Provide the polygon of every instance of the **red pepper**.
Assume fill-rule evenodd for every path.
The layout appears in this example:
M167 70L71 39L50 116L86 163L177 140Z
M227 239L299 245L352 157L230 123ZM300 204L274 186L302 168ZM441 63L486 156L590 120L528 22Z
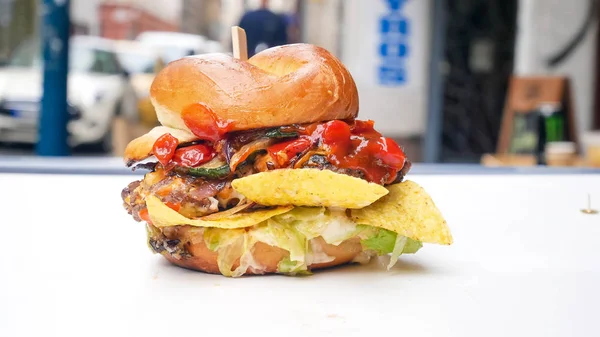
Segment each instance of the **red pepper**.
M148 208L143 208L145 209L140 210L138 214L138 215L142 220L148 222L146 223L152 224L151 217L150 219ZM166 202L165 205L177 212L180 210L181 206L179 203Z
M384 164L394 169L401 170L405 163L406 155L395 141L390 138L382 137L377 141L378 149L380 150L373 154L378 158L381 159Z
M334 147L342 149L346 149L350 145L350 141L351 133L350 126L346 123L342 121L338 120L334 120L329 122L324 125L324 128L321 136L324 144Z
M154 155L160 163L165 167L173 157L179 142L177 138L168 133L158 138L153 145L152 151Z
M359 170L363 172L367 180L380 184L391 183L396 179L397 174L404 166L406 157L403 151L392 139L384 137L374 129L374 122L370 120L366 121L354 120L349 124L340 120L336 120L317 125L311 135L312 139L321 139L321 142L327 150L327 159L337 167Z
M149 216L149 213L147 208L143 208L145 209L140 210L138 214L139 217L143 220L150 224L152 224L152 222Z
M360 135L366 138L374 138L381 137L381 134L374 129L374 121L370 120L365 121L359 120L355 120L351 128L354 135Z
M296 139L288 141L275 144L267 148L267 150L273 159L275 159L280 166L285 167L290 161L293 157L309 148L312 144L312 142L309 138L305 137L301 137Z
M230 130L231 123L220 119L209 107L201 103L196 104L193 104L185 108L182 112L181 116L185 124L190 130L195 135L200 139L216 142L224 137L222 136Z
M180 203L166 202L165 205L177 212L180 210L181 206L181 204Z
M172 158L173 163L179 166L190 167L194 167L202 164L207 162L212 159L215 155L211 148L205 145L199 144L185 147L177 149L174 154Z

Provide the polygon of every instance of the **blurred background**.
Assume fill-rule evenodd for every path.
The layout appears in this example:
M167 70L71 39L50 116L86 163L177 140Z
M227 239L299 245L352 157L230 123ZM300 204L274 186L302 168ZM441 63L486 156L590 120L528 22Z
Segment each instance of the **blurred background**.
M597 19L600 7L592 0L217 0L0 0L0 156L72 155L77 156L121 156L126 143L158 124L147 94L155 73L168 63L186 55L218 52L231 53L231 27L238 24L247 31L250 54L278 44L305 42L322 46L338 56L353 74L360 92L360 119L374 119L378 130L398 140L414 162L453 163L481 163L485 165L527 165L598 166L600 115Z

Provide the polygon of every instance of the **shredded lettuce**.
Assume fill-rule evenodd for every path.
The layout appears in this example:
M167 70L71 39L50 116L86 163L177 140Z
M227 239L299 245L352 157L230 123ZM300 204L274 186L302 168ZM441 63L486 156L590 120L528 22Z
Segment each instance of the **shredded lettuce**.
M304 236L291 225L277 221L273 219L266 220L266 225L262 225L254 229L249 232L253 239L267 244L272 246L281 248L287 250L290 254L290 259L293 261L299 261L304 263L305 259L306 245L306 237Z
M369 226L361 225L357 227L364 229L360 236L363 238L361 242L364 248L375 251L380 255L388 254L393 252L398 240L398 235L394 232L379 228ZM415 254L422 246L422 242L408 238L407 239L401 254Z
M284 214L272 218L271 220L276 222L288 224L292 226L309 240L320 236L329 244L338 245L342 242L356 235L357 227L355 223L346 215L345 210L341 210L327 209L323 207L297 207L292 210Z
M310 253L309 243L304 235L295 229L293 225L274 219L268 219L266 224L254 229L249 232L253 240L258 241L287 250L290 255L279 262L277 271L282 274L295 275L306 275L310 274L307 265L307 261L311 258Z
M238 274L242 271L238 271L241 266L232 271L233 266L236 260L241 257L244 253L245 239L245 234L237 238L233 243L219 247L218 252L217 262L220 272L225 276L233 276Z
M339 211L329 210L329 220L324 231L320 233L324 240L329 244L338 245L344 241L353 237L357 235L357 227L355 223L345 214L345 211Z
M394 265L402 254L414 254L422 247L422 243L388 230L376 227L364 225L356 225L346 214L344 210L335 210L318 207L296 207L292 211L271 218L251 228L237 229L206 228L204 232L204 241L209 249L218 253L218 263L219 269L223 275L237 277L242 275L250 268L255 271L259 271L264 267L257 265L252 255L252 248L256 242L260 242L289 251L289 256L279 262L277 271L282 274L295 275L309 275L308 266L315 263L331 262L334 258L324 253L318 241L311 240L320 237L329 244L338 245L342 242L353 237L359 237L366 255L386 255L391 254L388 270ZM232 270L234 264L239 258L240 264L236 269Z
M402 254L414 254L419 250L422 248L423 244L421 241L414 240L410 238L407 238L407 240L402 251Z
M360 227L364 227L367 238L364 238L361 242L364 248L375 251L379 255L388 254L392 252L396 241L397 234L393 232L387 230L381 229L378 230L374 227L361 225Z
M365 249L374 251L379 255L391 254L390 261L387 267L390 270L402 254L414 254L422 247L422 243L388 230L367 226L361 225L357 227L366 227L361 234L362 238L361 243Z
M209 249L218 253L217 262L220 272L225 276L238 277L243 275L250 266L258 270L261 266L257 266L253 258L251 250L255 242L246 232L245 229L233 229L207 228L204 233L204 237L205 243ZM237 259L241 259L238 267L232 271L233 265Z
M312 274L308 269L306 264L298 261L293 261L286 257L279 262L277 272L290 275L310 275Z
M319 207L297 207L292 210L279 216L272 218L272 220L292 226L309 240L319 236L325 229L328 222L328 218L325 213L325 208Z
M240 236L244 235L245 231L244 229L232 229L210 228L206 228L204 232L204 240L206 245L210 250L215 251L224 246L228 246L233 244Z
M401 254L402 254L407 242L408 238L404 236L400 235L396 235L396 238L393 250L387 268L389 270L393 267L398 260Z

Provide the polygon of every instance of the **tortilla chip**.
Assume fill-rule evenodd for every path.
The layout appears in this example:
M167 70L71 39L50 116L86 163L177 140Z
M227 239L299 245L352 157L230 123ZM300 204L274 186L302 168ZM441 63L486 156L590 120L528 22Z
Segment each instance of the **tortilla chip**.
M357 224L368 225L383 228L403 235L417 241L449 245L454 242L447 224L439 210L425 190L417 184L411 181L406 181L401 183L388 186L389 194L379 200L373 204L365 208L351 211L351 217Z
M353 209L368 206L388 193L387 189L380 185L368 182L362 179L336 173L330 170L308 169L280 169L251 175L232 181L232 187L250 200L262 205L274 206L279 205L310 206L317 206L347 208Z
M209 227L230 229L250 227L262 222L274 216L285 213L293 208L292 206L280 207L273 209L260 210L249 212L242 212L234 214L229 217L216 220L212 220L190 219L180 214L163 203L156 197L151 195L146 198L146 204L148 209L148 213L153 225L158 228L181 225L187 225L199 227Z
M219 220L226 219L230 217L234 214L242 211L254 205L254 203L247 203L240 205L230 208L226 210L200 217L201 220L208 221Z

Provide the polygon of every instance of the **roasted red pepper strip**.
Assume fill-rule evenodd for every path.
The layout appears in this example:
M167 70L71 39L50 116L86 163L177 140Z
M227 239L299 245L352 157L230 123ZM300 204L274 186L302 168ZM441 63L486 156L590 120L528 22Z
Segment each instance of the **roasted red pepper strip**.
M335 149L335 151L346 151L350 145L350 141L351 133L350 126L346 123L340 120L335 120L325 124L321 136L324 144L330 147Z
M374 123L371 119L366 121L356 120L349 122L338 120L334 120L323 123L314 123L302 126L290 126L288 131L296 132L303 135L297 139L273 145L268 150L272 158L281 166L287 166L292 158L312 144L319 142L327 154L328 161L339 168L357 170L363 173L366 180L380 184L389 184L396 180L398 172L400 172L406 163L406 156L398 144L390 138L384 137L374 129Z
M405 163L406 156L402 150L397 143L393 140L385 137L381 137L377 143L380 147L378 151L374 154L377 158L381 159L383 163L389 166L394 169L401 170Z
M166 202L165 205L177 212L180 210L181 206L181 204L180 203Z
M340 168L346 168L362 171L368 181L384 184L393 182L405 163L406 157L403 151L392 139L384 137L374 129L374 122L356 120L350 125L340 120L335 120L312 127L304 130L313 129L311 136L315 140L320 139L325 148L328 152L327 157L330 162Z
M293 159L297 154L302 152L309 148L312 144L312 140L307 137L301 137L296 139L284 142L278 143L269 147L267 150L273 159L275 159L280 166L284 167L288 165L291 159Z
M165 167L173 157L177 148L178 144L178 139L171 135L172 134L167 133L158 138L153 145L153 149L152 150L154 155L160 163Z
M190 130L195 135L200 139L215 142L223 138L223 136L231 129L231 123L220 119L209 107L201 103L193 104L187 107L182 111L181 116L185 124Z
M152 224L151 217L150 219L148 208L143 208L145 209L140 210L138 214L138 215L142 220L148 222L146 223ZM178 212L182 206L178 203L176 203L168 202L164 204L166 205L170 208Z
M149 216L149 213L147 208L143 208L145 209L140 210L138 214L139 217L143 220L150 224L152 224L152 222Z
M214 151L209 147L205 145L199 144L177 149L174 154L172 158L173 163L178 166L191 167L195 167L207 162L212 159L215 155Z

